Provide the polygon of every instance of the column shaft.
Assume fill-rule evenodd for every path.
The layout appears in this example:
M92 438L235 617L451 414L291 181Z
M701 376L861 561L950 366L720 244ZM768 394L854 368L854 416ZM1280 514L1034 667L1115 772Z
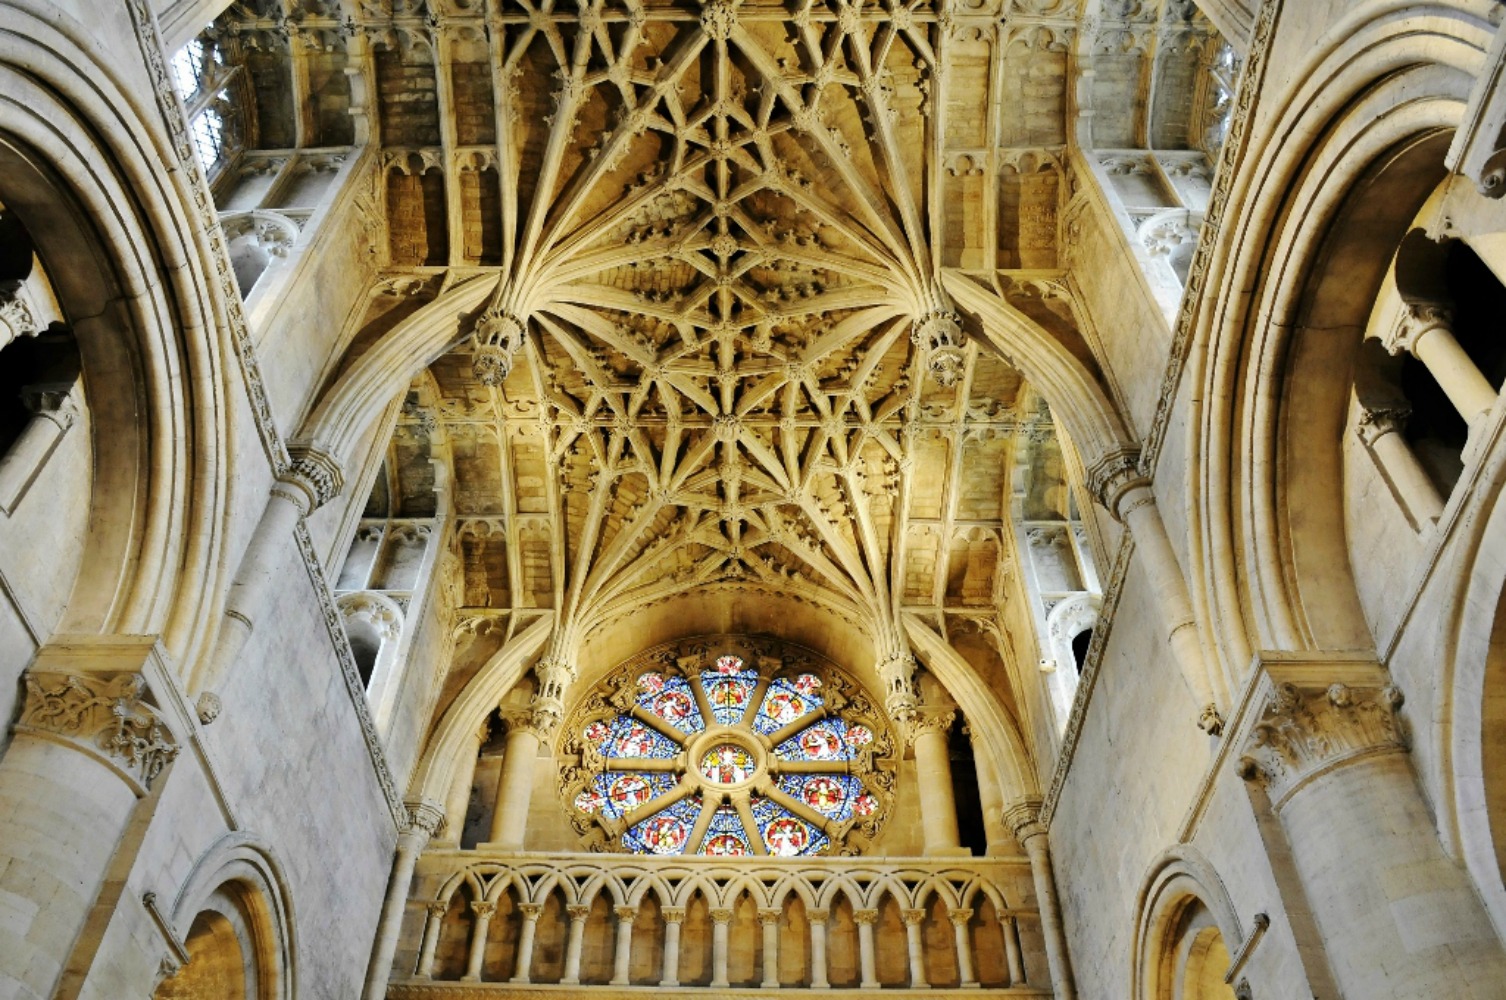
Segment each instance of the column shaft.
M763 989L776 989L780 986L778 969L779 941L778 929L781 913L777 910L760 910L759 920L762 927L763 943L763 980L761 984Z
M468 813L480 748L488 735L484 724L466 744L456 762L454 774L446 800L443 833L444 840L457 846L461 843L465 821Z
M880 984L877 978L875 945L873 924L878 915L876 910L854 911L854 918L857 924L859 944L860 974L860 987L864 989L878 989Z
M670 919L668 913L665 914L666 930L661 981L661 987L674 987L679 985L678 975L681 928L684 914L682 909L675 919Z
M1415 341L1412 352L1428 369L1465 421L1472 425L1493 407L1497 393L1459 343L1450 330L1440 325L1426 330Z
M1436 486L1401 433L1396 430L1389 430L1372 438L1370 446L1409 510L1418 522L1436 520L1443 510L1443 500Z
M811 987L815 989L825 989L829 987L826 942L827 944L827 929L826 922L829 916L829 911L821 910L813 910L808 913L811 935L811 956L812 978Z
M636 916L636 908L618 907L616 912L618 921L617 925L616 946L614 956L614 973L609 985L625 986L630 984L630 966L633 923Z
M514 726L507 734L488 846L497 850L514 851L522 849L526 833L528 811L540 738L535 731L525 726Z
M949 918L953 924L954 930L960 982L963 987L978 985L974 965L972 944L968 924L973 914L972 909L958 909L949 912Z
M461 980L473 982L480 981L485 948L489 931L489 926L495 911L495 904L490 902L472 902L471 907L476 916L469 946L467 969Z
M589 907L577 905L567 906L567 913L572 917L568 933L561 984L566 985L578 984L580 980L580 968L582 956L584 926L589 914Z
M929 855L965 855L971 853L961 847L956 812L947 733L955 715L950 713L920 717L911 723L921 810L924 852Z
M927 988L924 964L924 949L922 935L922 924L925 914L923 910L903 910L902 915L906 928L907 944L910 974L910 988Z
M1012 987L1025 985L1027 977L1024 968L1017 928L1017 920L1011 916L1001 917L1001 929L1003 933L1009 979L1008 985Z
M712 960L713 971L710 985L714 988L724 988L729 986L728 969L729 961L728 944L729 923L732 915L730 910L712 910L713 923Z
M410 806L410 824L399 836L394 856L393 866L385 895L366 977L364 995L367 1000L378 1000L385 994L401 932L411 881L417 861L440 818L439 810L427 802Z
M542 909L540 904L520 904L520 910L523 914L524 920L519 939L514 974L511 981L517 984L526 984L530 982L531 969L537 921Z
M421 978L431 978L435 962L437 941L447 907L442 903L431 903L428 909L416 975Z

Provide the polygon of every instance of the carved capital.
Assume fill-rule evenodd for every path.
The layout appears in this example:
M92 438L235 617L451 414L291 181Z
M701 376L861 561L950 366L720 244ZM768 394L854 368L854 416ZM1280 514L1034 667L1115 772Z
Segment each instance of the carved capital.
M1453 311L1447 304L1432 302L1411 302L1406 305L1402 320L1381 339L1386 349L1393 357L1404 352L1415 355L1418 342L1428 333L1439 329L1451 333L1453 325Z
M422 833L426 837L430 837L445 819L443 805L424 799L405 802L408 814L408 827L410 831Z
M489 901L471 901L470 906L474 914L480 919L489 920L494 916L496 909L496 903Z
M729 908L715 908L708 911L714 923L725 924L730 922L734 912Z
M1358 434L1362 442L1369 447L1386 434L1403 432L1407 421L1411 415L1411 408L1405 405L1396 405L1383 407L1365 408L1361 413L1358 424Z
M825 924L829 919L830 915L830 911L826 909L813 909L807 911L807 918L810 924Z
M62 431L68 430L77 419L80 409L74 391L76 381L39 383L26 386L20 392L21 403L35 416L52 421Z
M517 908L525 920L537 920L543 910L543 905L538 903L520 903Z
M776 925L780 922L782 915L781 911L776 909L760 909L757 914L758 921L762 926Z
M1017 801L1005 809L1004 820L1021 846L1027 846L1028 842L1038 837L1044 837L1047 832L1045 825L1041 822L1041 812L1042 800L1036 797L1028 797Z
M344 484L343 471L337 458L316 445L296 445L289 448L291 462L278 478L274 489L296 504L305 516L327 503L339 494Z
M661 910L661 917L667 923L677 924L681 923L685 920L687 912L684 907L666 907Z
M934 735L946 736L955 722L957 714L955 710L918 712L908 720L906 735L912 745L923 736Z
M636 919L639 909L635 906L622 905L614 907L614 912L617 918L621 922L628 922L630 923Z
M21 281L0 282L0 349L21 337L38 335L43 330Z
M584 922L589 917L590 907L586 905L574 904L565 906L566 912L572 921ZM683 909L681 912L683 920Z
M181 747L159 714L159 709L146 700L146 679L139 673L70 674L31 671L26 676L26 703L16 729L74 747L104 762L138 788L138 794L144 794L166 766L175 759Z
M1102 455L1085 470L1088 489L1095 499L1117 520L1122 521L1129 511L1120 509L1122 502L1133 488L1148 485L1149 480L1140 470L1140 449L1127 447L1112 450Z
M1326 685L1279 679L1264 690L1258 712L1248 734L1238 766L1240 775L1248 781L1264 783L1274 806L1278 807L1314 778L1362 757L1405 751L1408 745L1398 714L1404 698L1398 688L1388 682L1362 686L1339 682Z
M431 902L426 905L426 911L430 918L437 920L442 919L448 910L448 903L440 901Z
M855 923L859 925L873 925L878 919L878 910L874 909L853 910L853 918Z
M908 926L913 926L921 924L924 920L927 912L923 909L908 908L901 910L902 921Z
M973 916L975 911L971 908L955 908L948 911L948 917L950 921L954 926L961 927L966 926Z

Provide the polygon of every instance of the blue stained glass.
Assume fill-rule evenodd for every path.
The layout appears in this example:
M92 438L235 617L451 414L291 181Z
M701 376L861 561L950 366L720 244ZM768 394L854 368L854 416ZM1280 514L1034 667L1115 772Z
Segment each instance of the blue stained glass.
M663 810L629 828L622 837L622 845L631 852L640 854L673 855L683 854L702 807L701 796L692 796L675 803Z
M701 676L702 687L717 722L724 725L734 725L742 720L747 711L752 694L758 682L758 674L753 671L740 671L736 673L724 673L717 671L705 671Z
M840 718L826 718L810 726L776 746L774 752L779 759L791 761L846 761L852 759L854 749L847 738L848 730L846 721Z
M700 852L705 855L724 856L744 856L752 853L743 824L735 808L730 804L723 804L713 813Z
M618 772L606 772L595 776L591 788L595 794L599 812L609 818L618 818L664 794L676 787L677 782L673 775L660 773Z
M853 814L854 803L863 793L862 781L855 776L835 774L827 775L785 774L780 776L778 787L796 800L837 821L844 821Z
M609 734L601 746L603 756L615 758L671 759L681 751L679 745L637 720L621 714L612 721Z
M806 856L819 853L829 847L829 839L825 833L805 822L771 799L755 795L750 802L755 821L769 854L775 856Z
M637 702L643 709L660 718L688 736L704 731L705 724L689 684L683 677L661 678L657 684L640 685Z
M815 710L823 706L823 700L812 691L803 691L790 681L783 679L777 679L771 683L753 725L756 731L764 735L769 735Z

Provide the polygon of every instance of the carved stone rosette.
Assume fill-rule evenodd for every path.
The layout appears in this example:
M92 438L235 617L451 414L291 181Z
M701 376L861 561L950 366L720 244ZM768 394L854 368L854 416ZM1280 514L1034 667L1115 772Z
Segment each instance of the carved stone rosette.
M1405 751L1409 746L1397 712L1404 701L1401 692L1392 684L1360 687L1336 682L1325 687L1288 681L1275 683L1266 694L1263 707L1251 727L1238 766L1240 775L1248 781L1264 783L1274 807L1279 807L1310 780L1361 757Z
M141 796L150 790L151 784L176 757L181 747L154 707L145 700L146 679L137 673L79 675L61 673L29 672L25 679L27 691L25 707L15 729L82 750L122 775Z

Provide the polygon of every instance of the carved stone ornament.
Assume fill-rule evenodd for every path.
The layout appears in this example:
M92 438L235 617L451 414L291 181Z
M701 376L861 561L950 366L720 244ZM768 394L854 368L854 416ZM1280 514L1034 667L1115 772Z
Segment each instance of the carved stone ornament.
M16 730L27 731L71 745L103 760L139 786L143 795L166 766L174 760L181 749L174 736L159 717L156 708L145 700L146 680L138 673L84 675L28 672L25 679L28 697Z
M41 332L41 326L20 281L12 282L0 282L0 350L19 337L35 336Z
M1437 330L1451 333L1453 325L1453 310L1444 303L1422 302L1412 302L1407 304L1403 317L1383 339L1383 344L1390 355L1395 356L1404 352L1415 355L1418 343L1427 333Z
M706 34L712 39L724 41L730 37L737 24L737 15L736 4L730 0L709 0L703 9L701 16L701 25Z
M321 507L339 494L344 484L343 471L337 458L315 445L296 445L289 448L291 463L278 480L278 486L283 488L284 494L297 503L306 515Z
M204 691L196 701L195 711L201 725L208 725L214 722L222 712L222 702L218 695L209 691Z
M949 733L958 713L950 711L929 711L919 712L910 719L907 726L907 740L912 744L922 736L933 734L945 735Z
M1131 489L1149 481L1140 470L1140 449L1127 447L1113 450L1102 455L1086 468L1086 483L1092 495L1117 520L1122 520L1124 512L1118 510L1122 500Z
M1397 713L1404 700L1396 686L1354 687L1340 683L1317 689L1288 682L1276 684L1265 698L1265 706L1251 729L1237 768L1246 781L1265 783L1273 805L1278 807L1312 779L1350 761L1375 754L1406 751L1407 741Z
M965 339L959 314L949 309L934 308L915 320L912 327L911 341L926 352L928 370L935 381L946 388L955 385L965 367Z
M496 307L490 307L478 318L475 329L472 366L475 377L481 384L491 387L501 386L512 369L514 357L521 348L524 340L525 325L523 320Z
M1369 447L1385 435L1403 432L1412 412L1409 406L1402 404L1392 406L1370 407L1363 410L1359 418L1357 431L1362 443Z

